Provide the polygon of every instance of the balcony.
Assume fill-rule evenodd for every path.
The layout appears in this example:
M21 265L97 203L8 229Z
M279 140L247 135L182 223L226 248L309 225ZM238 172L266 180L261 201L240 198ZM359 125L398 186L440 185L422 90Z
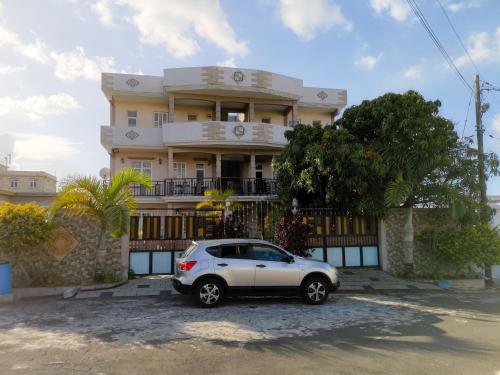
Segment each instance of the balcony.
M251 122L208 121L204 122L179 122L169 123L162 128L151 128L116 126L101 126L101 143L110 153L112 149L164 150L167 146L213 147L227 146L252 147L275 149L282 149L286 144L285 131L291 129L281 124L274 124Z
M136 185L131 185L131 191L134 196L141 197L183 196L203 196L206 190L215 189L221 191L231 190L235 191L237 196L268 196L277 195L277 183L275 179L237 178L229 178L223 177L221 178L212 178L198 179L194 178L174 179L167 179L159 181L153 181L153 188L149 189Z

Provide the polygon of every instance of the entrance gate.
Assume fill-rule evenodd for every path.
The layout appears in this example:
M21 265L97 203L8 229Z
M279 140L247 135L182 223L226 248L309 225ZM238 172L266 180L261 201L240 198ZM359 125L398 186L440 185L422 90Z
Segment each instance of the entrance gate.
M130 227L129 260L130 268L136 275L155 274L168 274L174 272L175 259L195 240L224 238L224 210L173 210L143 209L139 215L131 217ZM354 215L348 212L331 209L315 208L300 209L304 217L303 221L310 226L311 232L307 244L313 259L321 260L337 267L379 267L378 229L376 217ZM233 219L247 228L249 238L264 238L272 241L271 217L274 204L267 202L255 202L247 205L242 205L232 211Z

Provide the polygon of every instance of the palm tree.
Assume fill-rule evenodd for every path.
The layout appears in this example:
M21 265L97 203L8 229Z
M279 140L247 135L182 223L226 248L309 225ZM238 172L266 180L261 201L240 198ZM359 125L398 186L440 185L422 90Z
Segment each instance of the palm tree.
M223 191L219 191L218 189L210 189L204 192L204 196L209 199L204 201L200 202L196 205L196 209L201 209L208 208L214 210L222 210L226 208L235 208L239 206L239 204L233 201L229 200L229 198L236 195L235 191L231 189ZM226 202L229 202L229 207L226 207Z
M131 169L127 168L117 173L108 183L95 177L77 177L70 180L63 188L51 209L51 215L53 219L62 209L63 215L74 216L88 216L98 220L100 229L96 241L96 250L94 276L99 276L103 269L106 252L106 236L110 235L117 238L127 233L129 228L130 215L136 208L136 199L130 192L129 186L134 183L149 189L153 187L150 177Z

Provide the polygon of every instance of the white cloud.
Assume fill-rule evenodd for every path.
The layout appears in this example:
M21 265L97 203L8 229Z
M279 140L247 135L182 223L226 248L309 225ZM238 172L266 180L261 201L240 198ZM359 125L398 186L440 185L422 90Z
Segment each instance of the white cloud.
M48 60L48 53L47 48L43 42L39 39L37 39L33 42L27 43L22 42L17 34L9 30L2 25L0 25L0 47L5 47L10 48L20 54L32 60L36 61L40 63L46 63Z
M479 63L500 63L500 27L498 27L494 33L490 34L486 32L480 32L472 33L467 39L466 43L469 53L476 64ZM468 56L464 54L455 60L456 65L460 67L470 63Z
M236 62L234 57L231 57L223 61L219 62L216 63L217 66L226 67L237 67Z
M24 99L18 99L7 96L3 97L0 97L0 116L10 114L25 115L32 120L36 120L48 115L59 116L79 107L79 105L73 97L65 93L61 93L48 96L30 96Z
M59 160L76 155L80 152L80 144L63 137L32 133L10 133L14 140L13 151L13 158L16 165L26 166L30 164L34 164L39 165L42 161Z
M300 38L306 40L312 40L320 30L327 30L334 26L340 26L348 31L352 30L352 22L346 19L342 13L341 9L337 4L331 3L327 0L317 0L313 1L307 0L280 0L278 11L282 22Z
M111 72L115 71L114 66L114 59L111 57L95 57L92 59L85 56L85 52L83 47L77 46L73 52L62 52L64 53L51 52L50 56L54 64L54 73L56 77L63 81L72 81L79 77L94 80L99 80L101 76L101 71Z
M379 53L377 56L367 55L355 60L355 65L359 66L367 70L373 70L380 60L383 54Z
M26 71L27 67L26 65L18 66L0 65L0 75L8 75Z
M204 40L235 56L244 56L249 52L246 42L237 40L235 33L218 1L204 0L172 0L168 1L160 0L114 0L118 4L128 7L132 14L131 21L139 30L141 43L164 46L168 52L179 58L190 57L200 50L198 39Z
M419 80L422 78L421 71L421 67L417 65L412 65L414 66L410 66L404 73L404 77L414 80Z
M114 25L113 16L110 5L110 0L99 0L91 6L92 11L96 13L99 17L100 22L107 26L112 26Z
M445 5L447 9L454 13L461 11L466 9L477 8L481 5L481 0L467 0L465 1L448 1L446 5Z
M391 17L400 22L406 21L410 14L411 10L405 0L370 0L370 4L377 14L388 13Z

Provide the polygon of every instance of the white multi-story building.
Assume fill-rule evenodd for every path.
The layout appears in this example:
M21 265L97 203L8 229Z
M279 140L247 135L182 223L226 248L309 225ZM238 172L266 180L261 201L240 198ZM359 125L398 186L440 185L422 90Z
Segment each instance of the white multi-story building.
M110 124L101 127L101 142L109 154L111 176L124 167L131 167L151 176L155 186L152 190L134 189L141 208L191 208L202 199L206 189L234 190L241 201L272 199L277 193L271 165L272 158L286 145L285 132L298 123L311 124L315 123L330 124L346 103L346 90L303 86L302 80L260 70L219 67L183 68L165 69L162 76L154 76L108 73L102 74L102 89L110 104Z

